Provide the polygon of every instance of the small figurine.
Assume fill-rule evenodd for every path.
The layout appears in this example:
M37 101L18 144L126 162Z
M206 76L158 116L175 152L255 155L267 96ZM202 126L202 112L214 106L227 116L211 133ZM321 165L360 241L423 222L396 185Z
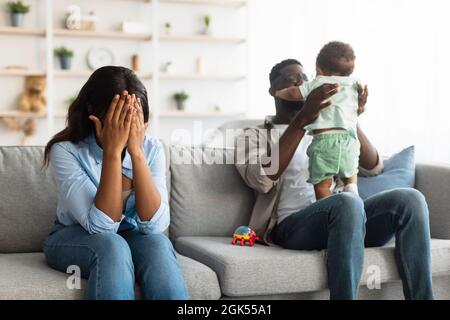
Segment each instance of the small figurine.
M259 240L259 238L254 231L250 228L246 226L239 226L235 231L233 235L233 239L231 243L234 245L235 244L239 241L240 245L242 246L247 242L249 242L249 246L253 246L255 242L255 241Z
M95 12L92 11L87 14L82 14L80 6L76 5L70 5L66 10L66 14L65 27L70 30L80 30L95 31L96 29L97 18Z
M66 28L70 30L77 30L81 29L81 10L79 6L75 5L71 5L67 8L66 13Z

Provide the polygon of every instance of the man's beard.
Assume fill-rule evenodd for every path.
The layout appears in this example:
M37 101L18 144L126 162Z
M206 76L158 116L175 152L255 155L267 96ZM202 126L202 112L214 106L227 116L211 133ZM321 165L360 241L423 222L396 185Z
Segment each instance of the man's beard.
M282 107L290 109L296 111L300 111L304 105L304 101L290 101L279 98Z

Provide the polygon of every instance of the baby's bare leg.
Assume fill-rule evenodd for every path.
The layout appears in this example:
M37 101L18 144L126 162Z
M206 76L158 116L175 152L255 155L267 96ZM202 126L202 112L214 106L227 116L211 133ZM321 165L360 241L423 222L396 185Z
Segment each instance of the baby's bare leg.
M357 175L354 175L354 176L347 178L342 178L342 180L345 186L346 185L347 185L351 183L355 183L356 185L357 181Z
M342 178L342 180L345 186L344 188L344 192L349 192L354 193L358 195L357 179L357 175L354 175L354 176L347 178Z
M320 200L321 199L329 196L333 194L331 192L330 190L332 183L333 180L331 179L326 179L315 185L314 186L315 193L316 197L316 200Z

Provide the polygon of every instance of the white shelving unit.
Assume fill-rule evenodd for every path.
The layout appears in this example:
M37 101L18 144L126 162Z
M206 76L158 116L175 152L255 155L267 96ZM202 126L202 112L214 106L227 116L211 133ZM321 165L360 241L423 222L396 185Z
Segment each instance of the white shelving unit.
M242 7L246 5L246 1L230 0L160 0L161 3L179 4L183 4L204 5L219 6L226 7L235 7L237 8Z
M247 76L243 75L224 75L204 74L198 74L194 73L190 74L184 73L186 74L180 73L170 74L164 73L160 73L160 79L163 80L188 80L211 81L236 81L245 80Z
M215 112L200 112L196 113L196 112L174 111L168 111L160 113L160 117L165 118L194 118L192 117L199 118L232 118L242 116L245 114L243 113L237 113Z
M34 36L43 37L45 36L45 32L46 31L37 29L29 28L19 28L13 27L3 26L1 27L0 28L0 35L24 36Z
M36 0L45 10L45 21L39 21L36 28L17 28L4 26L0 26L0 35L3 36L35 38L43 43L45 48L45 60L41 61L41 66L45 66L43 70L13 69L0 69L0 77L20 77L36 75L47 77L47 90L46 94L48 103L45 113L26 113L14 110L0 108L0 117L47 119L47 137L52 136L55 132L55 120L66 116L59 106L55 106L55 81L66 78L76 78L87 79L93 71L89 70L59 70L54 67L53 51L57 40L66 38L129 41L139 42L139 46L144 45L151 45L152 51L152 67L137 73L140 78L151 82L152 102L152 133L158 135L159 119L227 118L240 117L245 115L245 111L237 113L224 110L220 112L196 112L170 111L160 105L159 88L169 81L179 81L236 82L247 81L246 71L241 74L210 74L183 72L166 74L160 71L160 48L165 43L174 43L182 46L186 44L199 44L203 46L216 45L245 45L247 40L245 35L240 37L211 36L192 34L183 34L169 35L161 34L160 27L161 22L160 13L164 5L222 7L228 10L239 10L247 5L247 0L128 0L130 6L134 5L151 6L152 15L148 17L150 33L134 34L117 31L78 31L56 28L54 20L54 7L57 0ZM102 0L105 6L126 0ZM22 88L18 88L18 94ZM79 5L83 5L81 0Z
M80 37L89 38L101 38L106 39L125 40L148 41L152 39L152 34L134 34L115 31L104 32L94 31L83 31L75 30L59 29L55 29L53 32L54 36L59 37L73 37L82 38Z
M163 35L159 37L161 41L170 42L170 41L175 42L196 42L208 44L239 44L245 42L245 38L218 37L209 36L201 35L171 35L169 36Z

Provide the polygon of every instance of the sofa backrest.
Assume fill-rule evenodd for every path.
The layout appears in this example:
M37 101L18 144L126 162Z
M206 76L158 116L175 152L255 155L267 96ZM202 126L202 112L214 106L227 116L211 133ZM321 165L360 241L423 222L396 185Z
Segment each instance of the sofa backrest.
M53 226L56 217L57 197L56 186L49 166L42 169L44 146L0 146L0 253L25 252L41 252L44 241ZM169 154L167 146L163 144L166 157L167 188L170 196L170 189Z
M254 203L254 193L243 181L237 172L233 163L235 154L232 149L173 146L166 150L167 168L168 186L171 215L170 235L172 239L182 236L231 236L236 227L248 224ZM49 167L41 170L44 148L40 146L15 147L3 146L0 150L0 253L23 252L35 252L42 251L42 245L53 225L56 213L57 195L56 187ZM449 190L450 167L421 164L416 166L416 188L424 193L429 203L432 236L449 238L448 210L445 197Z
M0 253L19 252L31 252L42 251L42 244L53 225L55 217L57 200L56 186L48 168L41 170L43 159L43 147L7 147L0 147Z
M430 228L432 238L450 239L450 205L449 201L450 187L450 164L433 164L419 163L416 165L415 178L415 188L422 192L426 199L428 205L430 217Z
M171 192L170 202L171 212L170 234L172 241L181 236L231 236L236 228L241 225L248 225L254 202L254 193L244 182L238 173L234 165L234 153L233 149L181 146L170 146Z

